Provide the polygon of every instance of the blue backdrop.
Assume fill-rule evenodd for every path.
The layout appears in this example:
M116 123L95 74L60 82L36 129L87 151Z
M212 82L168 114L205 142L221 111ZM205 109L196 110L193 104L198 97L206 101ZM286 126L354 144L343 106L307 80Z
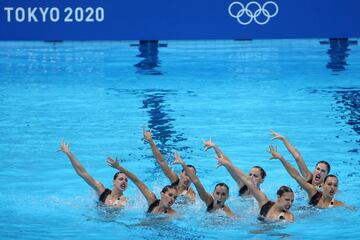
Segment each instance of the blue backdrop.
M360 37L360 16L358 12L360 8L360 0L303 0L299 1L289 0L275 0L271 1L263 0L131 0L108 0L104 1L88 0L84 1L74 0L49 0L45 1L37 0L0 0L0 40L135 40L142 39L146 40L171 39L237 39L260 38L303 38Z

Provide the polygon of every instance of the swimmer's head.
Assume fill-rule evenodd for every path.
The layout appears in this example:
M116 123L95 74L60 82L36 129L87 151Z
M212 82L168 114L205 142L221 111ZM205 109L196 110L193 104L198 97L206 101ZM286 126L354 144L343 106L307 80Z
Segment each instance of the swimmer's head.
M213 194L214 204L216 206L223 206L226 200L228 199L229 195L229 188L227 184L223 183L219 183L215 186Z
M191 182L190 183L190 178L189 178L184 170L183 169L180 175L180 180L179 185L184 187L187 188L190 186ZM187 165L187 168L191 170L195 175L196 173L196 168L192 165Z
M174 187L170 185L166 185L162 190L160 194L161 195L160 204L165 208L170 208L174 203L177 197L177 193L175 188Z
M288 211L291 207L293 203L294 199L294 194L293 190L289 187L285 186L282 186L278 189L277 194L277 199L276 203L279 208L284 211Z
M334 198L334 195L337 193L338 189L338 180L337 176L331 174L327 176L326 176L324 181L323 188L323 193L326 198Z
M250 170L249 175L250 176L252 181L255 185L259 187L261 183L263 183L265 176L266 178L266 173L264 169L262 167L258 166L255 166Z
M316 165L313 174L312 179L312 183L315 185L319 185L323 183L325 179L325 177L329 174L330 170L330 165L328 162L324 161L319 161Z
M123 173L122 172L118 172L114 175L113 180L113 187L115 187L119 192L125 191L128 185L128 180L127 176Z

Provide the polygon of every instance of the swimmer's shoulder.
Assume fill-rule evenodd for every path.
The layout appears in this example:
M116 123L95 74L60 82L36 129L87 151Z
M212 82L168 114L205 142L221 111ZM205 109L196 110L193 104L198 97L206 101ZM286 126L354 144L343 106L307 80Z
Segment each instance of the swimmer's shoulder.
M346 204L340 201L334 200L333 205L335 207L339 207L346 206Z
M294 215L292 215L294 214L290 212L286 212L285 215L285 219L290 222L293 222L295 219Z
M176 213L176 211L174 209L170 208L167 212L167 214L172 215Z
M194 203L195 201L196 194L194 190L190 187L189 188L186 194L186 195L191 201L191 203Z

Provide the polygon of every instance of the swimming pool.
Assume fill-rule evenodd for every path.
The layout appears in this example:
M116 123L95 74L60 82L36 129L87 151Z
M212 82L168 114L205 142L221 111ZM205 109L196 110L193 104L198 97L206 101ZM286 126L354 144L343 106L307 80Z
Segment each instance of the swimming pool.
M266 149L270 143L274 143L289 161L295 163L280 142L271 142L269 128L286 135L300 151L311 169L318 160L328 160L332 165L332 172L340 177L338 199L359 209L360 203L356 194L359 190L360 178L359 167L360 117L360 49L358 45L347 43L320 43L319 39L303 40L211 41L166 41L145 43L125 42L0 42L0 114L1 143L0 182L2 186L0 224L1 239L46 239L50 238L71 239L166 239L212 239L223 238L276 239L280 238L301 239L308 237L316 239L346 237L360 238L357 228L359 210L331 209L320 211L303 210L305 194L287 174L279 162L270 159ZM155 128L153 136L160 149L166 154L168 161L172 161L171 152L176 148L188 163L197 166L199 178L210 193L216 182L225 181L230 187L231 197L228 204L242 219L230 220L219 214L207 214L201 201L187 208L175 207L180 213L173 218L148 216L144 213L148 204L131 182L125 194L130 200L127 208L114 213L96 208L94 192L77 176L67 158L57 151L62 137L69 142L71 149L93 177L110 187L114 171L104 163L107 156L117 156L123 160L123 165L136 174L158 193L168 182L153 159L150 148L142 139L142 126ZM293 208L296 220L293 224L261 224L254 215L258 212L253 201L237 198L237 186L225 169L215 169L216 161L213 152L204 152L201 140L211 137L237 165L247 172L254 164L263 166L269 175L261 187L270 199L274 199L279 186L286 184L295 189L296 198Z

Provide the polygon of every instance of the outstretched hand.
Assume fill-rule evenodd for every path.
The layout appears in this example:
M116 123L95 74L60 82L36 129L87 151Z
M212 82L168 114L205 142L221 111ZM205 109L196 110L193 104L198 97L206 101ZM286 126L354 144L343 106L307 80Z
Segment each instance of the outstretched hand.
M204 146L204 151L208 151L207 150L212 148L215 147L215 144L216 143L212 142L211 138L207 141L203 140Z
M151 130L147 131L144 126L143 131L143 135L145 140L150 141L152 138L152 133L153 129L149 129Z
M272 156L271 155L270 159L278 159L282 158L282 156L279 152L278 154L277 148L271 145L269 145L269 149L268 151Z
M172 164L177 164L184 165L185 163L181 158L178 152L176 150L174 153L174 157L175 159Z
M272 136L273 136L271 140L273 140L280 139L278 140L283 140L286 138L282 135L281 135L278 133L272 130L270 130Z
M219 167L224 165L231 162L230 161L226 156L219 156L221 157L216 156L215 157L218 161L216 167L216 168L220 168Z
M66 153L70 153L70 151L69 144L65 143L64 140L65 139L62 139L60 144L60 148L56 151L61 152L59 151Z
M114 169L118 169L120 166L118 159L116 159L114 160L113 158L109 157L108 156L107 163L110 167L116 168Z

